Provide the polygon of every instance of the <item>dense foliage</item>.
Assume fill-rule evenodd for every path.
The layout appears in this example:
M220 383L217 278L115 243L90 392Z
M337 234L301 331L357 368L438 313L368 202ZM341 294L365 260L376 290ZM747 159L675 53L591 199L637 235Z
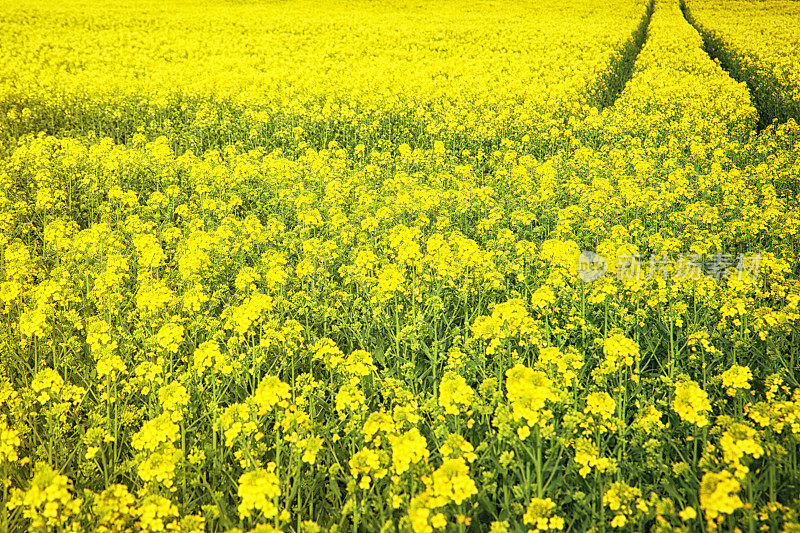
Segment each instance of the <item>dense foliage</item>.
M685 18L677 1L457 2L258 3L154 1L55 4L43 0L0 5L0 197L0 529L50 531L466 531L799 529L800 525L799 245L800 116L766 125L745 81L738 82L709 57L703 38ZM691 0L691 13L734 46L727 24L750 13L745 2L722 17L702 18L713 1ZM752 60L766 65L782 51L768 42L753 45ZM784 86L765 76L764 90L785 100Z

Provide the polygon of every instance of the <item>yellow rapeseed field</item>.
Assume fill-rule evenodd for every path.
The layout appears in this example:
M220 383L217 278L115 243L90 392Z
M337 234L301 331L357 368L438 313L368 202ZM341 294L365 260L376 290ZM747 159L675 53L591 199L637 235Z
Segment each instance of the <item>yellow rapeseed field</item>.
M800 531L800 127L797 2L709 0L380 1L227 0L5 0L0 12L0 531L295 532Z

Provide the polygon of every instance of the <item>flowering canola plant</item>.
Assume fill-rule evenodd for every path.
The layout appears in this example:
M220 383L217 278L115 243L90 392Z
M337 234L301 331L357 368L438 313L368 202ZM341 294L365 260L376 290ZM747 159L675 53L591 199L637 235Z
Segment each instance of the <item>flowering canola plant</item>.
M670 530L795 530L800 527L800 287L798 175L800 168L800 118L789 104L767 117L759 91L784 104L798 69L793 49L773 45L791 40L795 27L755 4L714 0L489 2L281 2L13 1L0 5L0 327L0 529L15 531L213 531L228 532ZM708 53L711 30L764 84L735 79ZM580 269L587 250L604 258L601 275L589 280ZM785 41L762 37L767 26ZM768 0L790 12L789 0ZM744 32L730 29L747 18Z

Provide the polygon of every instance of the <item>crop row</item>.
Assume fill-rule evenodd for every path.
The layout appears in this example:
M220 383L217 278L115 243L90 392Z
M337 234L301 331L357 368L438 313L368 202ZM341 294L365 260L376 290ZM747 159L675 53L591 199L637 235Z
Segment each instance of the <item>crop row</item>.
M779 1L738 3L724 0L681 2L687 17L702 34L706 51L715 58L737 79L747 83L751 91L760 115L760 127L765 127L775 120L783 122L791 118L800 122L800 53L796 45L800 40L800 33L797 22L800 12L796 2Z
M704 150L722 149L728 152L745 142L755 126L757 117L746 86L730 78L703 50L701 37L683 18L677 5L662 2L650 25L647 42L637 58L632 77L616 104L604 110L594 123L600 131L589 135L613 146L632 138L642 142L650 150L688 149L693 144L702 145ZM679 147L668 146L678 141Z

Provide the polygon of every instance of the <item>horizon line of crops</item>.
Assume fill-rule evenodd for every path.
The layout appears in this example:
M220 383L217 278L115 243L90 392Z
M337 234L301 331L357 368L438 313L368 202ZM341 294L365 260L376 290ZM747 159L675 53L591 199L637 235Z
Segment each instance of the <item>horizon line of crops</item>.
M497 150L504 138L522 142L526 150L537 158L545 158L570 148L569 137L562 131L575 127L584 114L575 115L567 110L546 120L525 124L517 122L513 116L496 125L496 129L488 135L467 131L460 132L439 128L442 133L430 135L430 118L442 114L441 103L436 101L383 106L374 104L363 106L344 97L329 95L314 95L288 111L279 103L257 105L209 96L200 97L182 93L175 93L154 101L135 95L94 96L66 93L57 95L50 92L34 99L20 94L5 97L0 104L0 147L6 145L5 151L18 139L29 134L110 137L115 143L126 144L137 134L151 141L162 135L168 138L172 150L178 154L190 149L197 154L231 145L244 149L281 150L290 155L309 147L322 151L333 141L352 156L359 145L363 151L395 149L403 142L413 148L431 149L435 141L441 141L449 151L459 154L466 151L473 157L480 153L486 156ZM605 70L585 88L586 105L599 111L613 105L631 76L636 59L647 37L647 31L654 7L654 0L649 0L634 31L611 56ZM460 106L471 106L465 100Z

